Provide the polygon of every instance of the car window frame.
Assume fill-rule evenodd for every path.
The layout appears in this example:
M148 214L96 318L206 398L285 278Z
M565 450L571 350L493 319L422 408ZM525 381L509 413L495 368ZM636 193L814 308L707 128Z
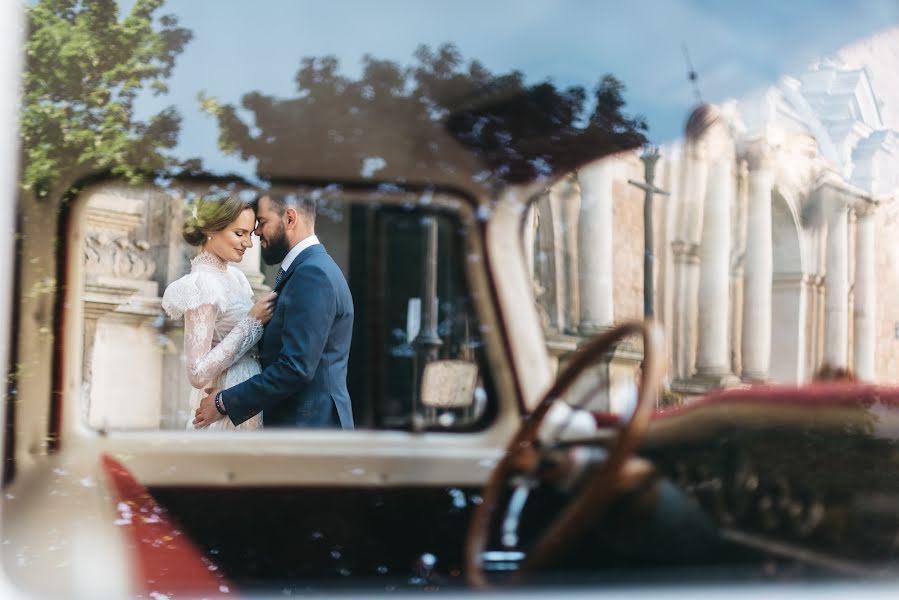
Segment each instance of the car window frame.
M82 406L78 399L81 389L84 310L81 298L84 275L83 253L84 223L88 196L115 180L100 178L81 188L60 214L61 230L66 232L59 264L66 277L58 292L58 303L65 308L60 328L61 338L55 350L62 385L58 397L58 449L104 452L123 459L145 485L314 485L334 482L335 472L347 477L340 482L352 485L414 484L425 485L451 481L480 486L511 434L518 429L520 414L505 372L494 381L497 407L495 419L481 430L459 432L375 430L334 431L289 430L230 433L222 432L93 430L78 413ZM486 299L496 296L489 286L488 260L465 260L465 273L472 296L481 294L485 300L473 302L480 323L489 323L483 340L487 362L492 370L506 370L509 362L498 334L496 306ZM465 230L465 252L483 258L485 225L479 204L472 197L449 190L436 190L428 196L426 203L456 214ZM419 197L421 190L374 182L368 185L347 185L349 195L381 188L386 192L384 202L401 205ZM296 470L294 461L313 456L330 467ZM259 469L253 464L263 454L273 469ZM433 468L423 477L422 464L439 464L445 468ZM179 185L198 183L190 180Z

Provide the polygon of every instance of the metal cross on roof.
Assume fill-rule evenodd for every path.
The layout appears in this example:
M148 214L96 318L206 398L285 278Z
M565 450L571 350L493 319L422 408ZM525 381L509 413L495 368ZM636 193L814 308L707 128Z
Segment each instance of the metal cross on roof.
M654 186L655 167L660 155L657 147L647 146L640 158L644 165L644 183L628 179L628 183L645 191L644 200L644 318L650 318L654 316L653 277L653 199L655 194L670 196L669 192Z

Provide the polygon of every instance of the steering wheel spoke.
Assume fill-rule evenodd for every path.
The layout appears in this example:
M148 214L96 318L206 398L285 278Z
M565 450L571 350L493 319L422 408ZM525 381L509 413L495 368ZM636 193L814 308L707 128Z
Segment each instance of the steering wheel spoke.
M576 353L530 418L526 419L491 474L482 494L482 503L473 511L465 547L467 576L470 584L477 588L489 588L486 571L514 571L508 581L516 581L521 575L544 567L563 553L585 528L621 493L650 475L652 466L632 455L645 433L658 394L665 363L661 328L654 323L635 323L622 324L592 340ZM557 398L562 398L583 373L621 340L635 334L643 337L644 357L636 403L630 418L620 424L617 434L606 448L576 444L562 445L556 435L549 444L541 445L538 434L540 427ZM547 483L560 492L573 494L573 498L527 550L522 549L522 522L527 504L538 487ZM491 530L500 534L499 550L487 550L487 543ZM508 497L498 529L494 526L500 501Z

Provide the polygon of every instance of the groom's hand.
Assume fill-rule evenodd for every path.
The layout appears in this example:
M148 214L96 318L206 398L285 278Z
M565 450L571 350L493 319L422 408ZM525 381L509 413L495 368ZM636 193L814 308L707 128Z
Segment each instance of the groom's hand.
M217 421L223 418L214 405L214 398L221 390L218 388L206 388L204 391L208 394L201 400L199 406L196 411L193 422L194 428L204 428Z

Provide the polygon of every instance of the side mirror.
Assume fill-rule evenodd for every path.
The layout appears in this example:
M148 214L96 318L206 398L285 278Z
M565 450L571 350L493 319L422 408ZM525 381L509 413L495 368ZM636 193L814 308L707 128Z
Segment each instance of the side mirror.
M438 360L427 364L422 378L421 401L427 421L444 426L449 426L456 422L456 417L462 417L463 421L467 422L481 411L478 400L483 394L478 394L478 368L475 363L462 360Z

